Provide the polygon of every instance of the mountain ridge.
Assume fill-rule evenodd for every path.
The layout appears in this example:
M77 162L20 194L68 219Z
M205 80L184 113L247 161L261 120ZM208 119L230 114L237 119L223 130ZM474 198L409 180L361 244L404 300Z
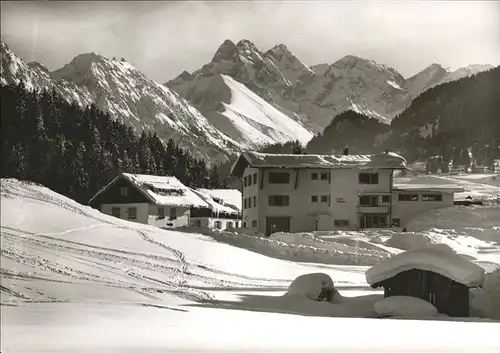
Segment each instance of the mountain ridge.
M149 79L133 66L124 60L109 59L94 52L86 53L78 55L60 69L49 72L40 64L27 64L13 53L2 39L2 64L1 74L3 83L24 81L28 88L55 90L70 103L76 103L80 106L88 106L94 102L99 109L109 113L112 117L130 124L140 134L144 129L156 131L165 143L171 138L182 146L194 152L195 156L207 159L227 160L227 156L241 149L240 145L219 131L197 110L188 102L166 87Z
M100 109L108 112L112 116L133 126L139 134L143 129L155 130L163 141L172 138L183 147L208 160L223 161L233 154L245 149L256 149L265 145L298 140L305 146L315 133L322 133L335 116L350 110L389 124L392 118L400 114L423 92L441 83L459 79L489 69L491 65L471 65L453 71L434 63L407 79L395 69L371 60L348 54L331 64L305 65L283 42L261 52L252 41L242 39L236 43L227 39L215 52L211 61L191 73L185 70L175 78L163 84L151 80L124 59L110 59L95 52L82 53L57 70L49 71L41 62L26 63L18 57L1 41L2 52L1 83L24 81L28 88L54 89L68 101L87 106L93 103Z
M224 74L245 85L263 99L295 120L314 133L322 132L334 116L348 110L353 110L387 123L404 110L414 98L427 89L437 84L467 76L492 67L491 65L473 65L453 71L444 69L440 64L434 64L438 73L433 73L428 67L407 79L395 69L375 61L348 54L331 64L320 64L307 66L284 44L278 44L265 51L261 51L251 41L244 39L235 43L230 40L225 40L216 51L211 61L191 73L185 71L165 84L193 103L197 108L209 115L214 112L200 102L207 102L200 90L193 96L197 82L218 74ZM205 90L205 94L214 99L213 94Z

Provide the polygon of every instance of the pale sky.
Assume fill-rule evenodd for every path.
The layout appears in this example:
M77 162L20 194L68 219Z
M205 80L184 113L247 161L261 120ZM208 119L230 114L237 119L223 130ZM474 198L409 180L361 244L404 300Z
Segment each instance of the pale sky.
M51 70L59 69L79 53L96 52L108 57L123 57L150 78L162 83L177 76L184 70L192 72L210 61L218 47L226 38L236 42L242 39L252 40L260 50L264 51L282 42L307 65L331 63L349 54L371 59L394 68L404 76L409 77L433 63L455 68L472 64L500 64L500 1L481 2L449 1L392 1L246 1L112 2L63 2L59 1L1 2L1 36L13 51L27 61L39 61Z

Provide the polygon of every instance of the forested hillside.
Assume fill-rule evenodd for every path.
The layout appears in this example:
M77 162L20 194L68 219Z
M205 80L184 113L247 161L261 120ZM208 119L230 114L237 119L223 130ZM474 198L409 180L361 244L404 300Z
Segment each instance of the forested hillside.
M381 148L375 145L378 139L384 134L388 133L390 129L389 125L382 123L378 120L350 110L336 116L323 132L316 135L307 145L306 149L308 153L325 154L331 154L340 153L346 144L349 148L349 152L355 154L367 154L376 152Z
M84 109L75 104L71 105L64 100L54 91L29 91L22 82L17 85L11 84L1 87L1 106L2 160L1 177L12 177L36 182L45 185L53 190L84 204L101 188L121 172L142 173L158 175L174 175L188 186L219 188L224 186L217 172L217 167L208 170L203 160L193 158L190 153L180 148L170 139L165 146L155 133L143 133L139 139L131 127L111 119L109 115L99 110L94 105Z
M500 66L494 69L452 82L445 83L427 90L415 99L408 108L391 122L391 136L390 141L391 147L397 149L410 160L419 159L425 159L435 155L441 155L448 160L463 153L463 149L471 149L473 162L477 164L486 163L494 157L498 157L498 146L500 146Z

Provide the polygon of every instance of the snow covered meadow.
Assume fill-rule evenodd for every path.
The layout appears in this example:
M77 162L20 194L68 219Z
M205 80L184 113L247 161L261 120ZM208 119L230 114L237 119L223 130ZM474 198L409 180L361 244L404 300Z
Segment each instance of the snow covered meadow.
M302 234L276 234L266 239L240 231L209 232L193 229L170 231L113 218L68 199L43 187L10 179L1 179L1 352L174 351L244 351L355 351L500 351L500 309L500 206L494 202L500 195L500 186L461 177L460 182L465 189L491 201L488 206L458 207L430 212L417 217L405 233L384 230L357 232L321 232ZM444 244L486 270L485 288L471 290L471 318L456 321L446 317L429 317L401 320L375 317L395 306L381 303L382 291L370 288L366 281L365 272L370 266L397 254L429 244ZM309 300L321 291L317 281L297 280L287 293L290 284L299 276L312 273L335 289L332 303Z

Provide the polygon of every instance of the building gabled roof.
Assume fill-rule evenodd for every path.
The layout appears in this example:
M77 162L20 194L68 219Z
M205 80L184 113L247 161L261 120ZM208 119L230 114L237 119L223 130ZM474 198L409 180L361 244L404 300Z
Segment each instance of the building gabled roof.
M243 211L242 210L242 195L240 191L236 189L208 189L198 188L194 190L210 195L212 199L222 201L224 206L228 207L239 212Z
M89 202L90 203L100 194L106 190L118 180L123 177L128 181L149 200L152 204L166 206L189 207L209 207L208 204L188 187L181 183L176 177L170 176L161 176L138 174L122 173L97 193Z
M248 151L242 153L232 167L230 175L234 176L241 177L245 168L249 166L257 168L313 168L318 169L323 168L327 169L338 168L356 168L397 169L407 169L406 160L393 152L369 155L324 155L302 154L275 154L261 153L253 151Z
M241 207L237 209L237 206L232 204L220 197L215 196L217 190L205 189L193 189L193 191L209 205L211 210L215 212L221 213L234 214L239 214L241 211ZM236 191L239 195L239 203L241 206L241 193L237 190L226 190L229 191Z
M461 192L465 191L465 189L453 184L440 184L442 185L434 184L395 184L392 190L401 192L410 191L436 192Z

